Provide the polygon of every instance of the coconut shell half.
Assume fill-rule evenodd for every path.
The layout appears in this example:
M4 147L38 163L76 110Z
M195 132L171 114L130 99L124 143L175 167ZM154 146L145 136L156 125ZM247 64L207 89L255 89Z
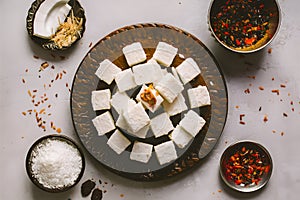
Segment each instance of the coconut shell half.
M52 50L63 50L67 49L77 42L82 37L85 30L86 17L85 16L85 11L77 0L71 0L67 3L71 6L71 11L69 12L67 17L70 17L72 13L70 12L73 12L74 17L78 18L82 18L82 27L79 34L78 35L77 39L72 43L67 46L60 47L54 43L51 39L47 39L34 35L34 21L37 11L42 3L43 3L47 0L37 0L32 3L32 4L29 10L28 9L28 14L26 20L26 25L27 31L31 39L45 49ZM66 18L65 22L68 19Z

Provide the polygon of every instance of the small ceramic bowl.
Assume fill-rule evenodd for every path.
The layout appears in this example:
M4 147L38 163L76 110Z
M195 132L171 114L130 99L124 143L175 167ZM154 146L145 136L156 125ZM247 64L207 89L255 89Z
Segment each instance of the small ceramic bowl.
M269 153L266 148L259 144L255 142L249 141L242 141L231 145L224 152L221 157L220 162L220 174L223 181L231 188L238 191L243 192L252 192L260 189L267 184L271 176L272 172L273 165L271 157Z
M54 134L50 134L52 135L47 135L40 138L31 146L27 154L25 162L26 168L27 173L31 181L39 188L45 191L53 193L63 192L68 190L73 187L79 182L83 175L85 168L85 160L84 155L80 148L79 147L73 140L66 136L62 135ZM70 146L69 147L76 150L77 151L81 161L80 166L81 164L80 169L77 174L72 175L76 175L73 182L67 185L62 186L54 187L45 186L45 184L41 183L40 179L36 177L40 173L33 169L34 164L33 160L36 155L38 154L41 147L41 145L49 144L49 141L58 141L63 142ZM48 161L45 162L49 162L49 159L43 159ZM45 171L43 167L42 171ZM45 181L44 177L42 181Z
M279 5L276 0L245 1L241 0L212 0L210 6L208 13L208 23L210 31L216 40L224 47L234 52L241 53L251 53L262 49L270 43L278 32L280 25L281 17Z
M85 12L83 8L77 0L72 0L68 1L68 6L72 7L67 16L71 18L74 17L78 20L77 23L81 22L81 28L73 37L77 38L74 41L72 38L72 42L68 42L66 46L66 44L61 44L56 43L50 38L45 38L34 34L34 21L37 15L38 10L45 1L51 1L49 0L35 0L28 11L28 14L26 20L26 27L28 34L33 41L45 49L50 50L64 50L68 49L76 43L81 39L85 30L85 25L86 21ZM57 1L57 2L52 9L48 8L50 10L48 14L50 17L54 14L50 13L55 10L58 10L63 3L61 3L66 1L61 2ZM47 21L49 21L48 17L47 17L45 22L47 25ZM47 26L44 24L38 24L41 26ZM57 20L55 19L50 19L53 20Z

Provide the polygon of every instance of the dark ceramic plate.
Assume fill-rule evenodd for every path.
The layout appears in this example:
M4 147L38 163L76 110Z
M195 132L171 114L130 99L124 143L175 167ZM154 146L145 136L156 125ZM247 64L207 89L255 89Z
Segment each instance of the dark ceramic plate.
M139 24L125 27L113 32L102 39L96 44L84 58L79 67L74 78L71 95L71 105L72 117L75 129L81 141L87 150L93 157L110 170L118 174L132 179L144 181L147 180L158 180L178 174L190 169L194 166L212 150L222 132L226 120L227 112L227 92L223 77L215 60L207 48L196 38L187 32L171 26L159 24ZM147 56L147 60L151 58L159 41L163 41L172 45L178 49L178 54L175 58L172 66L176 67L184 60L183 56L186 58L191 57L196 61L201 69L202 73L187 85L183 94L186 98L186 89L200 85L206 85L209 90L211 98L211 105L193 110L200 114L207 122L206 124L192 142L183 149L177 148L178 159L173 162L161 165L158 162L154 151L147 165L136 161L130 160L129 156L132 148L132 144L122 153L118 156L106 143L112 133L109 133L103 136L98 136L97 132L92 123L92 119L105 111L97 112L93 111L91 103L91 91L96 90L109 88L113 94L116 90L116 85L114 81L110 86L98 79L95 74L100 62L107 58L124 70L129 67L122 52L123 47L134 42L141 42ZM133 142L137 140L149 143L155 145L170 139L166 136L156 138L150 133L146 139L135 138L121 129L121 131ZM174 127L177 125L185 112L171 117ZM114 109L109 110L115 121L118 117ZM138 93L139 88L135 88L129 95L132 97Z
M33 35L33 21L35 17L36 12L40 5L40 4L44 2L46 0L37 0L32 3L32 4L29 10L28 9L28 14L26 20L26 28L29 35L31 39L45 49L52 50L64 50L68 48L74 44L79 40L81 39L85 30L85 24L86 20L85 13L83 8L77 0L70 0L68 4L71 6L73 11L74 17L82 18L83 19L82 28L80 32L80 37L77 38L73 43L66 47L59 48L58 46L54 44L54 42L49 39L46 39ZM69 17L71 14L71 10L68 15Z
M85 160L83 152L81 150L77 144L70 138L66 136L62 135L54 134L50 134L52 135L47 135L40 138L31 146L27 154L25 164L27 173L30 179L36 186L45 191L53 193L63 192L68 190L75 186L80 180L82 178L85 168ZM33 151L37 151L37 147L38 145L46 142L50 140L55 141L53 140L64 142L72 146L76 149L77 149L80 155L82 160L82 164L81 171L74 183L74 184L67 186L59 188L54 188L52 189L48 187L46 187L38 181L38 180L34 175L32 171L32 165Z

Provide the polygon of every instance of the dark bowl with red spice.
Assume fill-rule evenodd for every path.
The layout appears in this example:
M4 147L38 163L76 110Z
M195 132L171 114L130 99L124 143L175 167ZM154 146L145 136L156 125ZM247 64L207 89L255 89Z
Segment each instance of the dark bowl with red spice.
M279 30L281 18L280 9L277 0L212 0L210 6L208 14L208 23L210 31L216 40L224 47L234 52L241 53L251 53L262 49L268 45L273 39Z
M225 184L231 188L238 191L243 192L253 192L260 189L266 185L270 178L272 173L273 165L271 156L265 147L262 146L262 145L252 141L240 141L229 146L224 152L221 157L220 162L220 175Z

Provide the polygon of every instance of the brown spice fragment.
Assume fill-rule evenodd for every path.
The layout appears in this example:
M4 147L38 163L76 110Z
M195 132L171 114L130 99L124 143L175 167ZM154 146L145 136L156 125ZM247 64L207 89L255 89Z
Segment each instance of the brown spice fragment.
M270 92L275 93L278 95L279 95L279 90L277 89L275 89Z
M22 112L23 115L26 116L26 112Z
M269 54L273 53L272 52L272 48L269 48L268 51Z
M92 42L90 42L89 47L93 46L92 45Z
M38 59L40 58L36 55L33 55L33 58Z
M24 78L22 78L22 81L25 85L26 82Z
M247 76L248 78L255 79L257 77L253 75L254 76Z
M274 81L275 79L273 76L271 80Z
M238 122L243 125L247 124L243 121Z
M250 93L250 89L248 88L245 90L244 91L245 94L249 94Z
M246 115L244 114L240 114L240 121L242 121L244 116Z
M49 66L49 65L47 61L43 63L42 62L40 69L41 71L45 69Z
M281 89L282 88L286 88L286 85L284 84L280 84Z
M285 136L283 135L286 133L282 132L280 134L281 136Z
M287 113L283 113L284 118L285 117L288 117Z
M261 105L259 108L259 111L263 110L262 109Z
M265 124L268 120L268 116L266 115L264 115L263 122L265 122Z
M61 133L61 131L62 133L61 128L57 128L56 131L57 133Z
M27 92L30 97L32 97L31 91L29 89Z
M120 198L121 196L123 199L124 195L125 194L120 194Z
M262 86L257 87L261 90L264 90L264 87Z

